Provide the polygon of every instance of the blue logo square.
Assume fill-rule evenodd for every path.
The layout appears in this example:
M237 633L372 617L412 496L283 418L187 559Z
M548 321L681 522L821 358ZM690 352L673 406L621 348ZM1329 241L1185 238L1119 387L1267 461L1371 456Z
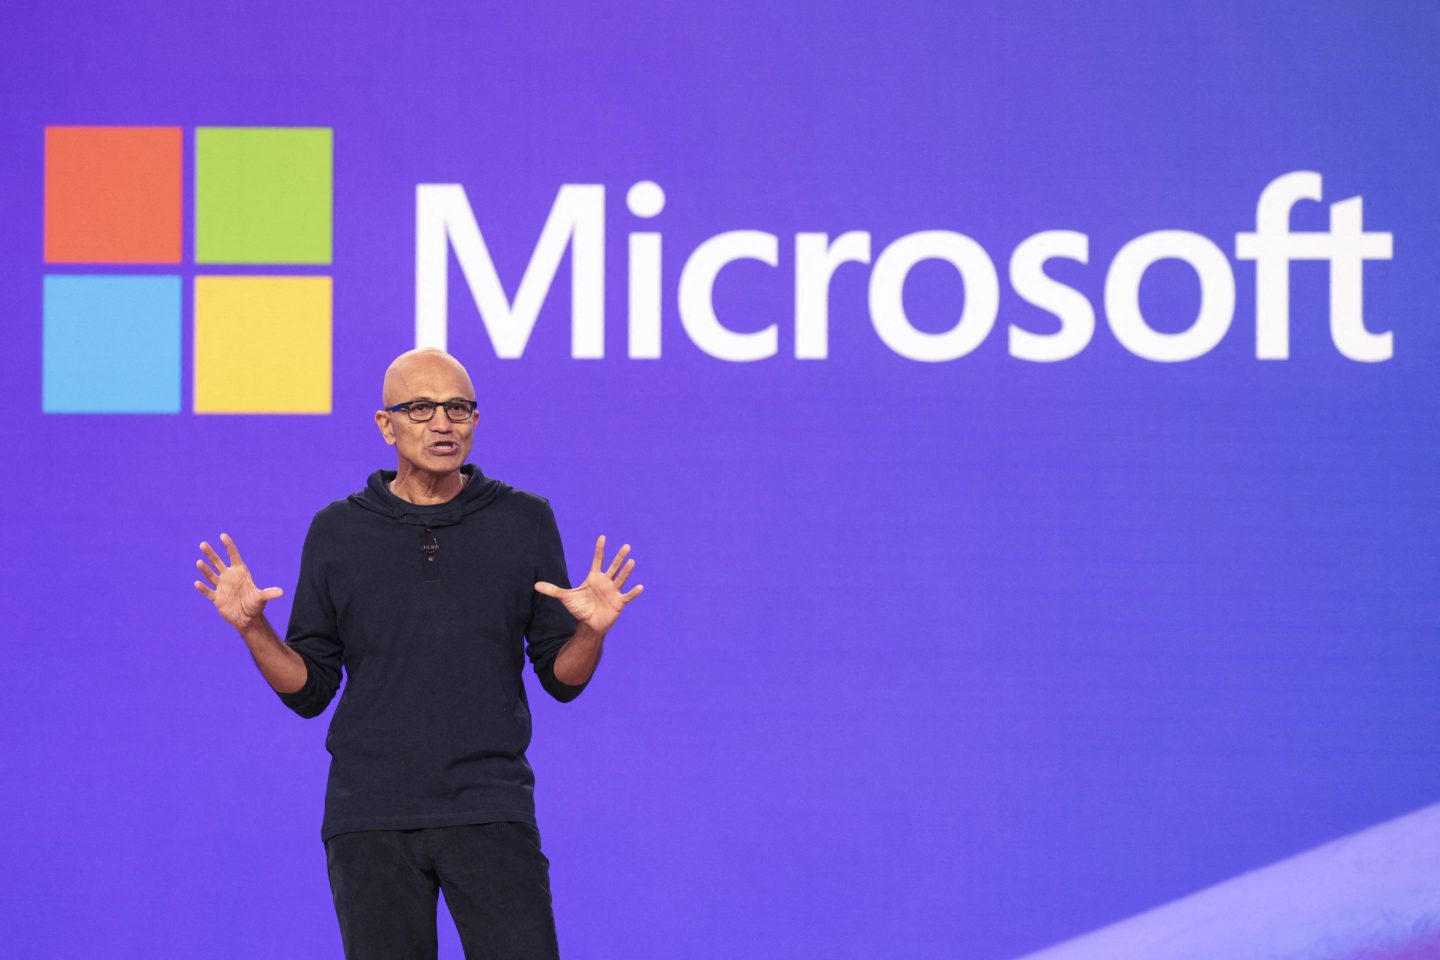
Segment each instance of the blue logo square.
M50 413L178 413L181 406L181 342L182 320L181 281L179 276L45 275L44 280L43 412Z

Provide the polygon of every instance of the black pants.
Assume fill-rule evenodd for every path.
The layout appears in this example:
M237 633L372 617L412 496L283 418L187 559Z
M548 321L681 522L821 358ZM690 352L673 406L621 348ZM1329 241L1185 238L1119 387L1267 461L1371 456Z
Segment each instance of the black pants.
M542 853L537 828L521 822L496 822L427 829L361 831L336 835L325 843L329 877L347 960L434 960L437 955L437 891L442 888L468 960L559 960L549 883L548 858Z

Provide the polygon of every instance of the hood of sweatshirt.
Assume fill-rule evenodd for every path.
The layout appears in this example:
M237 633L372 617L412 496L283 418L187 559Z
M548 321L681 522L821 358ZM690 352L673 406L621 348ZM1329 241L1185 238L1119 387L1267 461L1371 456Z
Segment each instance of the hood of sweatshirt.
M466 478L466 484L455 498L444 503L424 505L410 503L392 493L387 485L396 478L397 472L393 470L377 470L369 476L365 489L349 496L348 501L367 510L389 517L401 523L429 527L453 525L462 522L465 516L480 510L512 489L507 483L485 476L475 465L466 463L459 470Z

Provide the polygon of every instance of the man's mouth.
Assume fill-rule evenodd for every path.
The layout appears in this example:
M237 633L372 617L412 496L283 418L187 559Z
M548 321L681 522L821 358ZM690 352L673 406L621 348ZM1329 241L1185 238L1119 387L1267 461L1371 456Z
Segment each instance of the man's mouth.
M441 455L449 455L458 452L459 446L457 442L451 441L439 441L430 446L431 452Z

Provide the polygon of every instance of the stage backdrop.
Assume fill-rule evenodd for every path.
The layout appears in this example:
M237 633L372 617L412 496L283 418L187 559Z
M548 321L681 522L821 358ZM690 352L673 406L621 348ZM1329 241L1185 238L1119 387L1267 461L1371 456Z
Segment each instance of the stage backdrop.
M0 940L12 957L340 957L320 833L329 716L305 722L278 703L238 638L192 588L198 541L232 533L262 584L293 588L308 519L395 460L372 424L385 365L416 344L444 345L471 369L481 410L472 463L552 503L577 578L599 533L632 544L645 594L624 613L588 691L567 705L530 686L539 817L566 957L1016 957L1246 884L1256 890L1166 935L1231 938L1213 957L1336 957L1408 955L1433 919L1437 871L1398 862L1440 858L1433 832L1385 823L1440 802L1437 495L1440 18L1429 4L665 4L177 4L12 5L3 15L0 260L8 450L0 565L6 599L0 665L4 808ZM1379 847L1341 880L1322 845L1357 833ZM454 928L441 912L443 956L460 956ZM1404 896L1369 899L1379 877ZM1246 874L1289 870L1280 886ZM289 596L267 611L284 629Z

